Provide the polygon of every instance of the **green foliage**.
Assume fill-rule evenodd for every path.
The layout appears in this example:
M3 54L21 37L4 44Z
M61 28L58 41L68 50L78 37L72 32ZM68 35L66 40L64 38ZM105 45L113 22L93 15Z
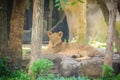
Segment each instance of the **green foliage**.
M20 70L16 71L11 72L11 74L10 75L6 75L0 76L0 80L32 80L32 78L27 74L29 73L22 71L24 70Z
M59 8L58 9L59 12L61 8L60 1L60 0L55 0L55 7Z
M8 60L8 57L3 57L1 58L0 59L0 80L31 80L30 76L28 74L22 70L17 70L11 71Z
M116 75L118 76L114 76L112 80L120 80L120 74Z
M76 3L76 1L74 1L70 4L73 5L77 4Z
M9 66L8 59L7 57L4 57L0 58L0 77L5 76L10 76L12 72L11 71Z
M116 75L114 74L114 70L111 66L105 65L103 65L103 69L105 73L103 78L99 80L120 80L120 74Z
M32 64L31 69L36 77L41 77L50 76L52 74L48 74L48 72L52 67L54 65L53 62L47 59L40 59L36 61L35 61L33 65Z
M7 78L10 80L32 80L32 78L27 74L29 73L22 71L24 70L21 70L13 72L11 77Z
M56 0L55 1L55 7L59 8L58 9L59 12L62 8L60 4L60 0ZM71 5L75 5L77 2L84 3L84 1L82 0L76 0L77 1L73 1L71 4ZM65 5L67 5L67 2L70 0L61 0L64 4Z
M84 3L84 1L82 0L75 0L77 1L73 1L71 4L71 5L75 5L77 2Z
M68 42L65 38L64 43L68 43Z
M113 74L114 71L115 70L111 67L107 65L103 65L103 71L105 72L104 77L108 79L114 76L114 72Z
M84 1L82 0L76 0L82 3L84 3Z

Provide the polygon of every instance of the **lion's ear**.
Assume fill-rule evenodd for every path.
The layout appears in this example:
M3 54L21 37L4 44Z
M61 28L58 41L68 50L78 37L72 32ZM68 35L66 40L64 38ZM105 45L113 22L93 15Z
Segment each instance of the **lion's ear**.
M63 32L61 31L59 31L58 34L58 36L62 37L63 36Z
M53 33L50 31L48 31L48 36L51 36Z

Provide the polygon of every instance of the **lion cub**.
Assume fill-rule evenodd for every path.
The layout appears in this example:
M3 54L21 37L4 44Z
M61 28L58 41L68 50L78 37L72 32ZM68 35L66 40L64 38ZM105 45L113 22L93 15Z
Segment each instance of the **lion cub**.
M93 47L89 45L76 43L66 43L62 42L61 37L62 39L63 33L61 31L57 33L53 33L50 31L48 32L49 42L47 50L44 51L44 53L56 53L69 56L75 58L76 58L77 62L78 61L86 59L90 59L93 55L94 56L98 54L101 56L105 56L103 55L105 54L97 50Z

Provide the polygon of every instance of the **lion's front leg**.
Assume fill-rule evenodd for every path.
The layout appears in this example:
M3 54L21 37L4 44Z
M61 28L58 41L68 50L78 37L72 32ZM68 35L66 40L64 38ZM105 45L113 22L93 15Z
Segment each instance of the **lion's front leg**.
M86 56L84 57L77 58L74 60L78 61L91 59L91 57Z

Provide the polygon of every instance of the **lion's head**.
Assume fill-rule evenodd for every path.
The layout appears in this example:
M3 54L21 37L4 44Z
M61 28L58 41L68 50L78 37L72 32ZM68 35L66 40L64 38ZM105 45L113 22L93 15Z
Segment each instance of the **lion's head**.
M49 42L50 43L52 47L55 47L63 42L62 41L61 39L63 35L63 33L64 32L60 31L56 33L57 32L54 33L50 31L48 32Z

